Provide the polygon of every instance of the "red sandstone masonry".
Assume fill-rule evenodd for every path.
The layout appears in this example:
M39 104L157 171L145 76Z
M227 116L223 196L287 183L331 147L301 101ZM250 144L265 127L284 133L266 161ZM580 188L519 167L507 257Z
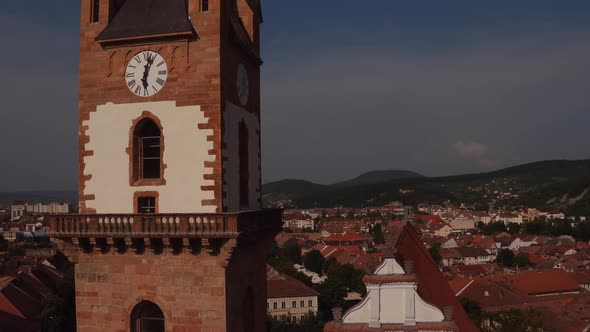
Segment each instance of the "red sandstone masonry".
M84 156L92 155L92 151L85 149L89 139L86 133L88 128L82 124L89 119L91 113L96 111L97 106L108 102L121 103L164 101L172 100L177 102L177 106L201 105L208 123L199 127L213 130L213 135L208 138L214 144L210 154L215 156L212 172L207 178L214 180L214 199L204 203L217 206L217 212L221 212L222 195L221 172L221 65L220 14L222 0L210 1L209 13L201 13L195 6L196 1L191 1L190 15L198 35L198 40L190 42L185 41L151 42L113 48L104 48L93 40L105 28L108 15L108 0L101 0L101 15L99 23L90 24L90 14L89 1L82 0L81 37L80 50L79 135L79 197L80 213L95 213L87 207L86 201L93 199L85 193L86 182L91 175L85 173ZM136 53L147 49L158 50L170 65L169 79L161 92L150 98L137 97L127 89L123 75L126 63Z
M93 155L94 151L85 149L90 138L87 134L89 128L84 124L99 105L173 100L180 106L200 105L209 123L199 125L199 129L211 129L213 134L207 138L214 146L208 153L216 159L202 165L213 172L203 176L215 184L194 190L213 190L215 199L202 201L204 205L216 206L217 212L223 212L222 135L223 122L222 115L226 100L239 105L236 89L236 68L242 62L247 68L251 88L249 102L244 108L249 112L260 116L260 63L247 54L230 35L229 14L233 11L248 12L243 0L210 0L209 11L201 14L198 1L189 1L189 13L198 35L197 41L146 42L125 46L104 48L93 40L107 25L109 0L99 0L101 9L99 23L90 24L90 1L82 0L80 53L79 130L79 205L81 213L97 213L88 207L87 202L95 199L94 193L85 193L86 183L93 175L85 173L84 157ZM144 254L135 254L131 248L124 255L112 250L104 254L97 251L86 253L69 248L65 253L77 262L75 275L78 331L91 332L129 332L131 309L142 300L152 301L164 311L166 332L199 332L244 331L243 321L253 314L256 318L250 331L265 331L266 288L266 239L249 242L234 239L228 241L217 256L204 249L195 255L186 248L177 256L167 249L159 256L147 249ZM167 60L170 72L164 89L150 99L137 97L127 89L124 78L125 66L133 55L144 50L155 50ZM247 19L247 31L252 36L255 49L259 49L259 22L258 8L254 8ZM247 290L254 294L250 299ZM256 308L254 313L246 308Z

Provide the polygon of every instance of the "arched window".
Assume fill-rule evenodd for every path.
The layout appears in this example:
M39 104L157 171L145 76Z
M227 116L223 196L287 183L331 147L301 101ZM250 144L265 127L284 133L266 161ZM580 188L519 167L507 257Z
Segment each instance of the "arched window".
M241 121L239 127L239 141L238 145L239 163L239 188L240 206L245 207L249 206L249 152L248 141L249 137L248 133L248 129L244 121Z
M157 179L161 178L161 171L162 155L161 142L162 140L160 127L150 118L144 118L135 126L133 134L133 176L134 180L149 179Z
M163 312L157 305L149 301L142 301L133 308L130 319L131 321L131 332L165 332L165 324Z

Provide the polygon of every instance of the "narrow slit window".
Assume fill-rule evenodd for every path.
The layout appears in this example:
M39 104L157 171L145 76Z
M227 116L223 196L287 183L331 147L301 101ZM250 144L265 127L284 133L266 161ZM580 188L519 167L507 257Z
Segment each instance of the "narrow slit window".
M91 21L92 23L96 23L99 22L100 6L100 0L91 0Z
M204 12L208 12L209 10L209 0L201 0L201 11Z
M241 122L239 126L239 141L238 145L239 163L239 199L241 207L247 207L249 204L249 152L248 141L249 137L248 133L248 129L245 123Z

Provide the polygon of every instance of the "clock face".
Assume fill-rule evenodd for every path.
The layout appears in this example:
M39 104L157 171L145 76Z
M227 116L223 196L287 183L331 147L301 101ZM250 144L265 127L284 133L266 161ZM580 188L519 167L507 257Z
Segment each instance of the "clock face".
M149 97L158 93L164 86L166 82L168 74L168 69L165 61L162 56L155 52L151 51L145 51L137 54L128 63L125 74L126 82L127 86L131 92L140 97Z
M244 106L247 104L249 96L249 88L248 75L245 67L243 64L239 64L237 72L237 93L241 104Z

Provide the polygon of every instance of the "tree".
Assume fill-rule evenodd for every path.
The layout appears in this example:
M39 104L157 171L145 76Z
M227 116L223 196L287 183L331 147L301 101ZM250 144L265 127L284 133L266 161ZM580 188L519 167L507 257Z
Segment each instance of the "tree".
M515 223L508 223L507 229L510 234L517 234L521 232L522 228L523 228L521 224Z
M323 332L323 323L317 316L310 312L311 313L306 314L302 319L298 320L293 320L290 315L286 316L282 316L275 318L271 316L267 316L267 332Z
M325 260L323 256L320 251L316 250L312 250L307 253L303 256L303 265L309 270L317 273L321 275L322 274L322 270Z
M332 257L325 261L322 270L325 275L328 271L334 264L338 264L336 258Z
M582 241L589 241L590 239L590 220L586 220L576 223L576 224L573 230L573 235L577 240Z
M302 264L301 248L298 243L294 242L290 242L292 243L286 243L281 250L281 255L295 264Z
M436 243L428 249L429 252L435 262L440 265L442 258L440 254L440 252L441 244L438 242Z
M514 255L511 250L507 249L503 249L498 253L497 262L499 263L506 267L510 267L514 265Z
M478 302L472 300L467 298L461 298L459 299L465 311L473 322L478 326L482 325L481 324L482 318L482 311L481 307Z
M497 312L484 312L482 315L482 322L480 326L482 332L544 332L549 331L543 327L540 314L534 310L523 311L515 309Z
M382 230L382 226L381 224L376 224L371 230L372 235L373 233L373 239L375 244L383 244L385 243L385 239L384 234Z
M68 262L64 270L64 278L59 283L56 288L56 293L49 295L45 300L43 304L44 306L39 318L40 318L42 327L41 332L76 332L76 308L75 297L74 274L74 265Z
M279 272L287 275L297 279L302 282L311 287L312 285L311 278L308 277L294 269L293 265L294 263L291 258L287 257L286 252L283 248L278 247L275 241L273 241L270 246L268 250L267 257L267 263ZM289 249L287 253L297 256L295 253L291 253L291 251L296 252L294 249ZM299 255L300 257L300 250Z
M507 230L506 225L501 221L497 221L499 222L492 222L486 225L482 223L477 225L480 225L480 229L484 235L488 235L495 234L508 231Z
M314 289L319 293L319 302L320 318L325 321L332 319L332 309L338 307L345 310L355 303L348 303L344 299L349 292L356 292L364 296L366 293L366 287L362 280L365 274L364 271L355 269L351 264L341 265L334 261L327 270L327 280L323 283L314 285Z
M514 257L513 262L514 266L523 267L525 267L531 265L531 264L527 255L523 254L519 254Z

